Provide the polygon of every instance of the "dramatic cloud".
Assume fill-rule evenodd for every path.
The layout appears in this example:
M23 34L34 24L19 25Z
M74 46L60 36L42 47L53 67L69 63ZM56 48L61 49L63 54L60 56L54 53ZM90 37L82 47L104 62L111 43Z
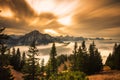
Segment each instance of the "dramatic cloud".
M47 33L54 35L68 35L90 37L104 37L119 38L120 32L119 33L120 27L120 0L0 0L0 27L7 27L6 33L13 34L22 34L26 33L35 29L39 30L40 32Z

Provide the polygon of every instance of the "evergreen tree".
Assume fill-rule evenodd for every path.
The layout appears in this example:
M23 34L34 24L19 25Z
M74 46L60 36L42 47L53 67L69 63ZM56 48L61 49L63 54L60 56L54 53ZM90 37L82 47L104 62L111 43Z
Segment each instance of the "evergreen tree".
M120 70L120 43L118 46L117 44L116 42L113 49L113 53L111 55L110 53L106 61L106 65L110 66L112 70L113 69L117 69Z
M25 52L23 52L22 57L20 68L21 70L23 67L26 63L26 57Z
M9 58L8 54L5 54L5 53L8 49L6 44L5 41L6 38L7 40L6 35L2 34L1 32L0 35L0 66L4 66L9 64ZM0 32L3 31L4 29L1 30L1 28L0 28Z
M6 68L0 67L0 80L14 80L14 77L13 77L9 68Z
M14 79L12 75L11 74L10 69L5 67L6 66L8 66L9 62L9 57L11 57L7 54L4 53L7 51L7 47L5 43L5 40L9 37L1 33L3 32L5 28L0 28L0 80L13 80Z
M37 78L39 71L39 60L40 59L36 58L38 51L37 47L35 46L35 42L34 40L30 47L28 51L29 52L27 56L28 56L28 59L23 69L23 72L28 75L24 76L25 80L35 80L39 79Z
M63 54L59 56L57 56L56 60L57 58L57 64L59 67L62 63L63 65L65 61L67 61L68 56L67 58L67 55L63 55Z
M103 66L102 62L102 58L100 54L100 51L99 53L97 48L95 51L95 63L96 67L95 68L95 72L100 72L102 70Z
M105 61L105 65L112 66L113 65L112 62L112 54L110 53L107 58L106 63Z
M89 59L88 61L89 55L87 53L86 48L85 41L83 41L81 46L79 47L78 52L78 57L77 55L78 59L78 66L80 71L87 73L88 71L88 63Z
M50 54L50 56L47 66L47 77L48 79L50 75L58 73L57 72L57 59L56 58L57 54L56 50L55 43L53 43Z
M53 43L52 48L50 53L50 57L51 69L50 70L52 74L56 73L57 71L57 67L56 63L57 65L56 61L56 57L57 55L56 50L55 43Z
M115 48L113 54L113 58L114 68L112 69L116 69L120 70L120 45L117 45L116 43Z
M86 51L86 47L85 42L84 40L82 43L82 50L85 51Z
M19 48L17 50L16 56L16 60L14 68L19 71L20 71L21 59L21 54Z
M16 52L14 47L12 50L12 55L10 60L10 64L15 68L13 69L20 71L21 69L21 54L19 48L18 48Z
M75 43L73 52L73 56L72 65L72 69L73 71L77 71L78 69L78 65L77 67L78 63L77 56L78 51L77 53L77 48L78 46L76 41Z
M40 70L41 74L42 75L43 75L45 71L44 60L45 59L42 59L41 64Z
M87 74L93 74L102 70L102 61L100 53L99 53L97 48L94 46L96 46L94 42L94 40L92 44L90 44L89 51L90 56L89 57L89 72L88 70L89 73Z
M11 64L14 68L16 65L16 52L14 46L12 49L12 54L10 60L10 66Z
M12 49L12 55L16 55L16 52L14 46Z

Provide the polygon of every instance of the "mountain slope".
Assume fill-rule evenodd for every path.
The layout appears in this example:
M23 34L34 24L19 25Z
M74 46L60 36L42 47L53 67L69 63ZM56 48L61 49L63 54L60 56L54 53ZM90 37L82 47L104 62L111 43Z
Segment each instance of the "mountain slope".
M9 44L11 44L16 43L13 45L29 45L35 40L37 45L42 44L47 44L53 42L61 42L61 40L53 37L47 34L43 34L36 30L35 30L31 32L26 34L21 37L16 39L11 37L9 40Z

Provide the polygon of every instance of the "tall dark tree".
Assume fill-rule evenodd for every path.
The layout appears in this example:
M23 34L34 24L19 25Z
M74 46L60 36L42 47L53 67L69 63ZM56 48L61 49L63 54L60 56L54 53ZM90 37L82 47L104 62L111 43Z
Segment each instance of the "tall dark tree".
M89 73L87 74L93 74L97 72L100 72L102 69L102 65L103 67L102 63L102 59L100 53L99 53L97 48L94 46L96 46L94 42L94 40L92 44L90 44L89 51L89 56L90 54L89 59L89 65L90 63L89 68L89 72L88 70Z
M16 70L20 71L21 69L21 55L19 47L16 52L14 47L12 50L12 54L10 59L10 63L14 68Z
M21 56L20 49L18 47L16 54L16 62L14 67L16 70L20 70L21 60Z
M21 62L20 68L21 70L26 63L26 55L25 54L27 53L23 52Z
M88 66L89 64L88 63L89 59L88 61L89 55L87 53L85 42L86 41L83 41L81 46L79 47L78 52L78 57L77 55L78 63L78 67L80 71L87 73L88 71Z
M78 65L77 56L78 51L77 50L78 46L76 41L75 43L73 52L73 56L72 65L72 69L73 71L77 71L78 70L78 66L76 65Z
M44 59L42 59L41 63L40 67L41 65L40 70L41 75L43 75L45 71Z
M52 48L50 54L50 63L51 67L50 70L52 74L56 73L57 71L57 66L56 57L57 55L56 50L55 43L53 43Z
M5 66L8 66L9 62L9 55L4 53L7 51L7 48L5 40L9 37L7 36L6 35L1 32L3 32L5 28L0 28L0 80L13 80L14 79L12 75L11 74L10 69Z
M112 70L113 69L117 69L120 70L120 44L115 43L113 50L113 53L111 55L110 53L106 61L106 65L110 66Z
M14 80L14 78L12 74L11 73L10 68L5 67L7 68L1 67L0 68L0 80Z
M10 60L10 66L11 64L14 68L15 67L17 63L16 62L16 51L14 47L12 49L12 54Z
M65 61L67 61L68 56L67 58L67 55L63 55L63 54L59 56L57 56L56 60L57 58L57 64L59 67L62 63L63 65Z
M6 42L5 42L8 37L8 36L2 33L5 29L6 28L0 28L0 66L4 66L9 64L9 60L8 62L9 58L8 60L9 56L6 54L4 53L6 52L8 48L7 47Z
M108 56L106 61L105 64L106 65L111 67L113 65L112 60L112 55L111 52Z
M50 56L47 66L47 77L48 79L50 75L58 73L57 72L57 61L56 57L57 55L55 43L53 43L50 54Z
M35 41L33 41L33 42L30 46L30 47L28 51L29 52L27 56L28 56L28 59L23 69L23 71L25 74L29 74L24 77L25 79L26 80L36 80L38 75L39 69L38 70L39 66L38 63L39 65L39 59L35 57L38 56L38 50L36 46L35 45Z

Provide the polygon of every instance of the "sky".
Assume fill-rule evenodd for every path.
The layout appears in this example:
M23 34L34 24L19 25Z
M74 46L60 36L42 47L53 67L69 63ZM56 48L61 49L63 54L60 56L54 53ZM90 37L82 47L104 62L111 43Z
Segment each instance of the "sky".
M6 29L4 32L7 34L11 34L22 35L29 32L34 30L38 30L42 33L46 33L51 35L53 36L57 36L64 35L62 36L69 35L74 36L93 37L100 37L111 38L120 39L120 0L0 0L0 27L6 27Z

